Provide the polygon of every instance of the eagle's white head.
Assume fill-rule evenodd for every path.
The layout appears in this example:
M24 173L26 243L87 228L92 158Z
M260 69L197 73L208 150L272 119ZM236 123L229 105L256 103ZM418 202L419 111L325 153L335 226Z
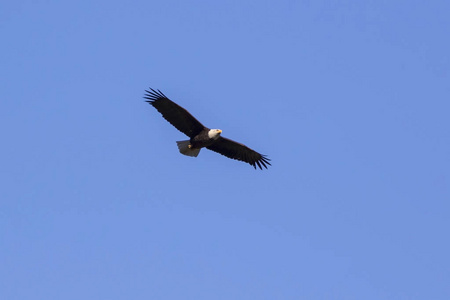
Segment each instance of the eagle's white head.
M222 132L222 130L218 129L210 129L208 133L208 137L215 140L219 138L219 137Z

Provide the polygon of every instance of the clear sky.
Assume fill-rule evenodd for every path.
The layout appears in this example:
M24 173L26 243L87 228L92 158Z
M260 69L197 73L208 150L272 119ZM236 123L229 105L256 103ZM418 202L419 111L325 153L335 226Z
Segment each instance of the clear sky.
M1 134L0 203L0 299L309 299L450 299L450 34L450 1L261 1L251 0L229 1L3 1L0 5L0 130ZM187 138L166 122L156 110L143 101L144 91L151 86L186 108L207 127L223 129L222 135L245 144L272 159L272 167L262 171L204 149L196 159L179 154L175 141Z

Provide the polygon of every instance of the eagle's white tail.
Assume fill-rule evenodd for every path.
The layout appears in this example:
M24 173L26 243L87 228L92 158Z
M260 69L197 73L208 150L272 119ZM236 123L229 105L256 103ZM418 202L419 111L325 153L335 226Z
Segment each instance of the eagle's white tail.
M185 140L183 141L178 141L176 142L179 149L179 152L183 154L188 156L197 157L200 151L200 149L192 149L188 147L190 145L190 141L189 140Z

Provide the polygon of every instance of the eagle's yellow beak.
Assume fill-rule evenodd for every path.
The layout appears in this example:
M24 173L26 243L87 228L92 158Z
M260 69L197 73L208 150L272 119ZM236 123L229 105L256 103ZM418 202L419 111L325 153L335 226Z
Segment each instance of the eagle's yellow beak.
M219 129L218 132L221 133L222 133L222 130Z

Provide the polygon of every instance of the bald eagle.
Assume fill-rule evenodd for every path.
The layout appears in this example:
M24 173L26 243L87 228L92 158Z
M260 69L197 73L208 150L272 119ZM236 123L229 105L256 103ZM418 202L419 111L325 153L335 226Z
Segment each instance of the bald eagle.
M244 145L221 136L222 130L218 129L210 129L204 126L185 109L175 103L165 96L161 91L150 88L150 91L146 90L144 98L149 100L147 102L157 109L167 121L180 131L188 136L191 139L176 142L180 153L188 156L197 157L201 148L206 148L229 158L245 162L250 164L256 169L257 165L262 171L262 167L267 169L267 165L271 165L267 157L251 149Z

